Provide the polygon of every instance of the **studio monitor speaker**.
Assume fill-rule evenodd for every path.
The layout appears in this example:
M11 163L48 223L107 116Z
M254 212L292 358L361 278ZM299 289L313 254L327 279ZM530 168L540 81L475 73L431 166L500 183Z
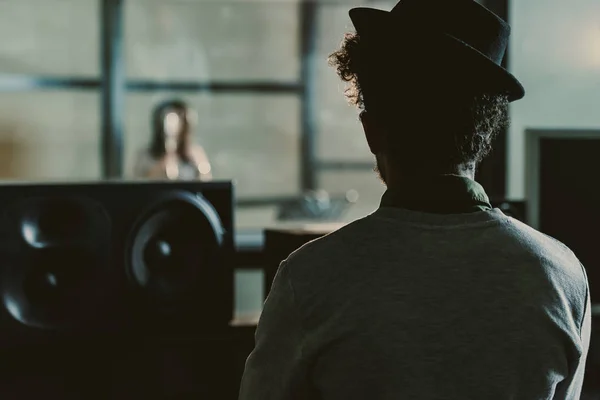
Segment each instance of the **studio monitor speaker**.
M232 185L228 182L136 183L113 182L90 184L10 184L0 186L0 397L7 399L60 398L64 399L183 398L217 394L218 398L234 398L236 388L222 381L228 377L233 291L233 269L230 263L233 250L233 204Z

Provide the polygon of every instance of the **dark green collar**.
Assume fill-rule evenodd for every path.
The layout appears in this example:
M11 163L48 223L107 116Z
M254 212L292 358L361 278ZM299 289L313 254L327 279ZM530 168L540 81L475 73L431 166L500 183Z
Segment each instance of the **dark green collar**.
M480 211L488 211L492 209L489 199L483 187L478 183L470 178L454 175L441 175L432 177L406 179L393 189L388 189L382 198L381 207L396 207L416 211L440 214L453 214L468 213Z

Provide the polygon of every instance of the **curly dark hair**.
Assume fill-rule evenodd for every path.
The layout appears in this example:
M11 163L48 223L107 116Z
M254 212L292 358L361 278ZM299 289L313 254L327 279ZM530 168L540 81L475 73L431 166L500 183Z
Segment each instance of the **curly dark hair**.
M403 60L390 53L390 44L397 44L392 41L380 46L365 45L357 33L347 33L338 51L329 56L329 64L335 68L340 78L348 84L345 94L350 104L355 105L360 111L376 112L381 118L388 133L388 152L393 158L412 163L436 163L445 168L468 164L478 164L492 149L491 143L497 134L508 125L508 98L504 95L482 93L469 90L464 84L460 86L452 76L434 70L437 59L411 66L411 60L422 59L425 54Z

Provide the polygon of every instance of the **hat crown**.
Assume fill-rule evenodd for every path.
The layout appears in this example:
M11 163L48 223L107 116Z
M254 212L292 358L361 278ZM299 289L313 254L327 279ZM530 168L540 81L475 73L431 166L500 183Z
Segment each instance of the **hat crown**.
M398 55L403 55L404 66L418 67L417 74L425 78L426 72L420 73L422 68L445 72L463 85L488 93L506 94L511 102L523 97L525 93L522 85L514 76L501 65L507 48L510 34L510 26L501 18L474 0L401 0L390 12L370 8L360 7L351 9L349 14L358 34L365 43L365 47L375 50L373 57L381 56L381 45L388 48L382 53L389 54L389 49L393 47ZM390 59L388 63L381 64L394 68L399 65Z
M449 35L471 46L486 56L495 63L500 65L505 54L510 34L510 26L498 16L474 0L401 0L390 12L394 19L398 19L399 25L417 26L430 32L436 32Z

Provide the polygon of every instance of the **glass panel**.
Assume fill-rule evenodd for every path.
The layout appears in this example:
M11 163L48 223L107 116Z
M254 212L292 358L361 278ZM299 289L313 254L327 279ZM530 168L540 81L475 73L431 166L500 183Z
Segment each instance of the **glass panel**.
M286 80L297 81L299 74L298 25L299 27L298 6L292 2L277 2L249 1L245 2L199 1L128 0L125 4L125 36L127 71L129 77L171 80Z
M81 76L97 76L99 72L99 0L1 0L0 5L0 35L3 39L0 43L0 73L21 74L37 74Z
M100 152L100 142L99 97L96 93L76 92L37 92L33 93L4 93L0 95L0 179L37 180L81 180L98 179L101 175Z
M250 270L236 270L234 273L234 291L235 295L234 318L237 320L256 320L262 311L264 300L264 273L262 269L254 269Z
M299 194L299 114L300 106L297 96L274 96L254 94L239 95L183 94L172 95L164 94L131 93L127 97L126 108L125 149L126 153L125 166L127 175L132 175L135 163L140 153L149 147L151 135L151 113L156 104L168 98L180 98L198 113L197 125L195 129L195 143L203 146L212 165L213 178L218 179L236 179L236 194L238 198L274 196Z
M344 84L338 77L334 69L328 66L327 59L330 54L339 48L345 33L355 31L347 13L353 5L347 3L340 4L322 4L319 8L317 19L318 44L316 65L318 81L316 85L319 108L317 117L318 141L318 157L323 160L352 161L368 161L372 159L358 119L358 111L354 106L350 106L344 96ZM370 2L368 6L388 10L392 8L395 2Z
M354 190L358 192L358 199L356 203L350 206L348 210L343 216L340 222L349 222L365 216L369 214L378 208L382 195L385 191L385 187L374 172L346 171L327 171L319 174L319 182L320 188L327 190L332 196L343 194L350 190Z

